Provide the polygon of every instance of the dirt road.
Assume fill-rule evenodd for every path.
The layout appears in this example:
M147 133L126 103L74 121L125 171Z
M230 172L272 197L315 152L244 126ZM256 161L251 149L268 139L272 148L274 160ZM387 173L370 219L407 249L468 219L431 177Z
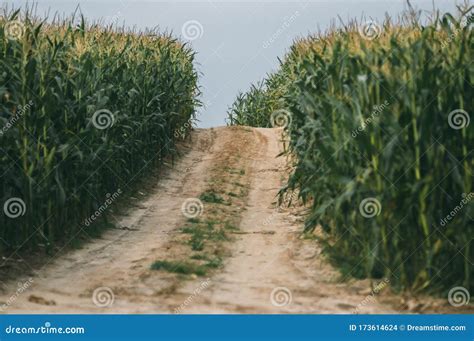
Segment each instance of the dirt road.
M382 282L374 292L369 281L341 281L337 272L326 262L316 241L301 238L302 218L298 210L276 207L276 195L286 176L285 158L275 158L282 150L279 130L233 127L195 130L182 158L149 188L151 193L121 215L116 214L116 229L112 229L77 250L70 251L43 267L30 278L29 274L6 285L0 298L6 313L276 313L396 313L389 304L379 303L378 298L387 296ZM190 202L195 204L188 212L185 206Z

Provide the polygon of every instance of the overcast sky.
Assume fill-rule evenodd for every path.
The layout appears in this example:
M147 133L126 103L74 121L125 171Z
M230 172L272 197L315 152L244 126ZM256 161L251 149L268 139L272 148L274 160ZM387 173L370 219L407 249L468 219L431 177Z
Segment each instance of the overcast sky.
M239 91L245 91L251 83L259 80L278 66L278 57L282 57L295 38L317 31L319 26L323 31L338 16L343 19L367 17L381 22L386 12L395 17L406 7L406 0L342 0L277 2L263 1L258 2L246 1L235 2L225 1L203 1L181 2L122 0L40 0L37 4L39 14L60 12L66 14L72 13L78 4L86 18L93 20L101 18L105 22L115 22L140 29L157 26L170 31L188 41L197 53L197 68L201 72L202 100L206 105L199 116L201 127L225 125L226 111ZM452 11L455 7L455 0L412 0L411 3L417 8L430 12L434 3L436 8L442 11ZM16 0L12 2L17 6L32 1Z

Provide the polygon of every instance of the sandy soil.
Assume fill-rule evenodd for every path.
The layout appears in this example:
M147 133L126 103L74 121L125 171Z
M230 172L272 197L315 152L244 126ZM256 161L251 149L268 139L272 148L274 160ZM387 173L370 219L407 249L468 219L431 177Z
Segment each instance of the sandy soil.
M110 229L99 238L87 243L80 249L70 251L41 268L32 277L26 276L6 284L0 298L6 313L284 313L389 313L421 311L420 304L391 294L383 282L375 292L371 281L341 281L338 272L329 265L316 242L301 237L303 208L293 209L277 207L276 195L287 174L284 157L276 158L282 149L279 129L232 128L196 129L184 155L155 185L150 185L152 193L118 219L117 229ZM189 198L198 198L201 193L212 186L225 194L235 190L233 183L242 187L238 197L226 197L233 205L208 204L204 206L205 213L228 220L238 225L238 229L230 231L232 238L219 243L213 250L223 256L222 266L201 277L194 275L180 275L150 268L154 261L161 259L181 259L190 253L181 229L188 219L182 214L181 206ZM242 171L226 173L222 170L231 168Z

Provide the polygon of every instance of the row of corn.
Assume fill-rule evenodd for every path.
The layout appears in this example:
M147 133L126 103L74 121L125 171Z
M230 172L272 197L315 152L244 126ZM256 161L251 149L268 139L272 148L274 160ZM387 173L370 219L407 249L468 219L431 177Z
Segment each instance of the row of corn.
M471 8L462 9L458 16L434 14L429 23L421 23L418 12L412 11L395 24L388 19L383 25L375 22L349 24L343 28L297 41L282 62L280 70L247 94L240 95L229 111L229 123L262 126L283 126L290 139L289 152L292 156L294 169L284 190L298 190L301 198L310 205L305 230L310 231L320 226L325 249L345 276L387 278L395 288L442 292L458 285L474 291L474 151L474 124L470 123L474 101L474 40Z
M165 157L175 155L175 137L185 134L195 117L195 111L198 101L197 73L193 65L194 53L184 44L167 35L152 31L137 33L89 24L82 18L72 18L54 22L36 19L30 13L8 12L0 17L0 195L1 202L0 223L0 252L41 247L51 250L59 241L68 242L82 230L92 234L96 221L107 218L107 209L120 194L134 191L137 182L151 166L161 163Z

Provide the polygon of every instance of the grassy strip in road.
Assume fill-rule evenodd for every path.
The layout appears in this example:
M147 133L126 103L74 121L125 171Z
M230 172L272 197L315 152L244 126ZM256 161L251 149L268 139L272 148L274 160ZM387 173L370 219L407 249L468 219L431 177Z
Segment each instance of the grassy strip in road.
M168 259L159 259L152 264L151 269L188 276L207 276L209 272L222 266L224 257L229 256L229 244L233 239L232 235L238 228L242 209L245 205L249 190L249 179L244 175L249 173L241 166L245 159L234 143L229 142L224 148L225 152L221 153L219 158L210 171L205 190L199 196L204 208L201 215L195 218L189 218L176 234L169 247ZM239 140L243 140L249 132L239 128Z

